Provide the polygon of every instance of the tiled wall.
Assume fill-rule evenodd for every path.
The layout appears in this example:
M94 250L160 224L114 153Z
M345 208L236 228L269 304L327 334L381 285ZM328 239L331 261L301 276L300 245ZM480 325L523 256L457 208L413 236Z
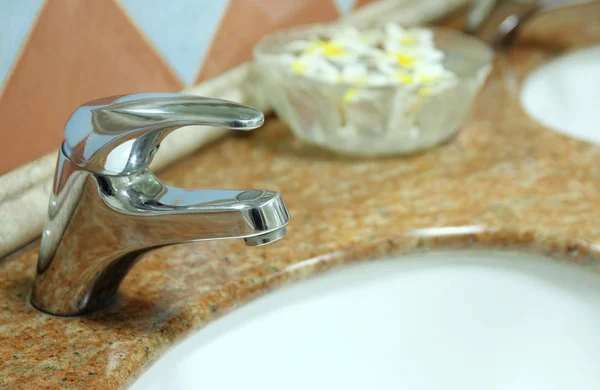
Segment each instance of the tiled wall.
M0 163L0 175L52 150L60 144L64 124L73 109L83 102L102 96L145 91L177 91L187 86L212 77L250 58L252 47L263 35L277 29L298 24L329 21L372 0L75 0L0 0Z

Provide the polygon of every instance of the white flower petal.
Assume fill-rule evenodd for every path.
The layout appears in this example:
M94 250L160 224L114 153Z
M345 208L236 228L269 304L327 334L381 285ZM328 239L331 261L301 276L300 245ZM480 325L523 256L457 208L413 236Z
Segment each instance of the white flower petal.
M404 28L394 23L388 23L382 26L362 31L350 26L344 26L330 35L316 34L308 39L291 42L285 46L281 61L289 65L293 72L331 83L342 83L356 86L353 90L365 91L362 87L392 85L402 85L404 89L416 95L415 91L427 88L428 93L444 88L456 81L455 75L443 67L444 52L435 47L434 34L431 30L419 27ZM348 96L365 96L363 92L354 91Z
M384 29L385 33L389 36L393 38L400 38L406 34L406 30L400 26L394 23L385 23Z
M347 66L342 69L342 75L345 77L356 77L365 76L367 73L367 66L364 64L359 63L355 63Z
M283 48L285 50L289 52L297 52L302 51L306 49L311 45L314 43L312 41L304 40L296 40L298 41L293 41L286 44Z

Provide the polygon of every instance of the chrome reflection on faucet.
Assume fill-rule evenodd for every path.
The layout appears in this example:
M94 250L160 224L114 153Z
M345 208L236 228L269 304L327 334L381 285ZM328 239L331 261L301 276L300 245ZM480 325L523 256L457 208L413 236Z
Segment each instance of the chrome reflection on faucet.
M65 140L60 149L46 223L44 227L32 297L33 304L42 311L58 315L77 315L101 309L113 301L121 281L139 258L149 250L181 242L212 239L243 238L248 246L266 245L282 237L290 217L279 193L260 190L185 190L168 186L155 177L148 167L163 138L172 131L184 126L195 125L215 126L239 130L252 130L262 125L264 118L260 111L228 101L177 94L135 94L95 100L78 107L65 126Z
M472 0L472 5L467 16L466 31L472 34L492 45L503 47L509 47L514 44L522 27L535 16L544 12L557 10L568 7L596 1L599 0Z

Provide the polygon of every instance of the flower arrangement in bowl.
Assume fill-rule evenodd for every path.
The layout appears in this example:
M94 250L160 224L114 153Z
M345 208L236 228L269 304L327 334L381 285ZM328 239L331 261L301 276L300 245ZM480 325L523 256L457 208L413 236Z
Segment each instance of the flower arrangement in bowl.
M295 134L305 141L345 154L371 156L413 152L442 142L457 131L468 113L473 99L491 69L492 50L476 38L449 29L405 28L390 22L378 26L361 29L344 25L312 26L281 32L264 38L255 48L255 62L266 94L278 115L288 123Z

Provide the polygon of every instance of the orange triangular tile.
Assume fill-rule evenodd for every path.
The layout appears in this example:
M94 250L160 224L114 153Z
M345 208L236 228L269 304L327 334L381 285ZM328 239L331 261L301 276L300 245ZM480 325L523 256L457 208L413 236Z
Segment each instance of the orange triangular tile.
M49 0L42 9L21 56L7 82L0 100L0 127L4 141L0 143L0 174L38 157L58 147L63 137L63 127L72 111L83 102L102 96L145 91L175 91L181 89L182 84L126 16L117 4L112 1L64 0L59 1Z
M251 58L253 47L261 37L275 30L301 24L330 21L340 16L332 0L263 0L259 1L251 0L230 0L229 5L202 65L196 81L201 81L215 76Z

